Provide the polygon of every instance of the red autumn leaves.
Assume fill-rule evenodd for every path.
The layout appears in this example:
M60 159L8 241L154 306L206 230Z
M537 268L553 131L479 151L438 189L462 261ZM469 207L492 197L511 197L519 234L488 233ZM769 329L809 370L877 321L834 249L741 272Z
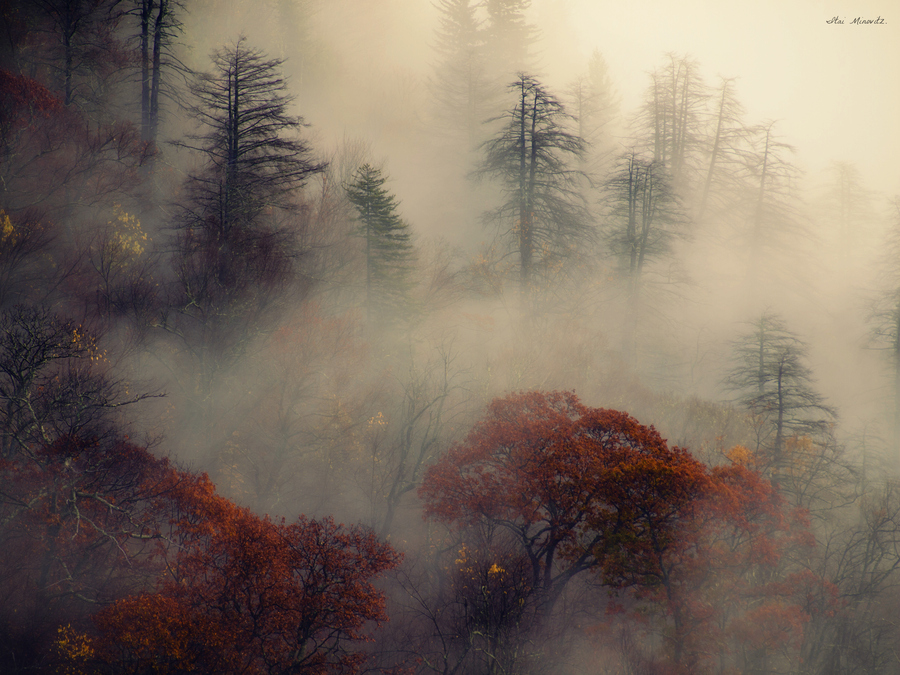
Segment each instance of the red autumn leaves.
M623 412L585 407L573 394L531 392L495 400L464 442L453 447L427 472L420 491L426 516L447 523L462 542L451 586L465 597L466 620L496 648L507 639L528 639L528 621L539 627L553 612L576 577L617 592L624 605L659 623L670 672L703 672L713 659L741 650L793 650L812 611L808 598L828 590L818 578L780 572L784 551L804 546L805 525L760 475L737 463L710 468ZM399 564L399 554L364 528L340 526L329 519L274 522L220 497L207 477L179 471L143 449L119 440L87 442L68 436L47 448L10 456L0 465L8 486L2 494L2 533L7 543L2 563L12 575L3 586L6 601L36 630L42 625L42 606L73 622L55 642L55 654L69 669L135 673L353 673L363 665L359 644L369 638L368 628L386 620L385 597L372 582ZM86 624L83 598L102 606Z
M115 672L308 673L355 672L363 658L354 645L369 638L365 627L385 619L383 594L372 585L373 578L398 564L400 556L366 529L301 518L290 524L260 517L218 495L207 477L175 470L170 464L127 442L86 442L66 437L48 448L0 462L5 486L2 492L0 533L6 541L2 561L6 577L2 585L6 607L18 618L21 640L35 640L35 648L47 651L54 621L68 621L87 630L57 640L53 652L73 672L111 669ZM86 624L83 609L106 605Z
M366 639L365 624L385 620L383 595L371 583L371 579L397 564L400 556L365 529L341 527L329 519L314 521L302 517L293 525L260 518L216 495L205 478L183 485L178 499L183 510L175 520L179 531L173 538L177 551L157 592L129 597L100 612L95 621L102 635L96 646L102 661L130 668L127 672L160 672L310 673L355 672L363 657L350 646Z
M712 644L734 639L739 626L743 632L739 639L759 647L782 648L781 635L757 635L746 628L748 617L765 615L770 628L779 616L794 627L804 614L788 590L765 583L771 576L759 572L775 568L786 546L803 533L803 523L786 521L784 503L766 480L737 463L710 469L681 448L670 448L655 430L618 411L584 407L573 394L531 392L495 400L464 442L453 448L428 472L420 492L428 515L459 530L475 525L493 532L492 539L517 548L530 563L529 580L533 596L550 609L573 577L587 571L607 587L631 590L635 599L659 607L669 618L670 658L677 668L699 668Z

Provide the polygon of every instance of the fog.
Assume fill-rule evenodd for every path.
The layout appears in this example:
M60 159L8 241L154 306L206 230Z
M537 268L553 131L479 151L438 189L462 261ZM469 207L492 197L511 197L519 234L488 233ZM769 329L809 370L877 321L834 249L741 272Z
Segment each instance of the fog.
M221 542L247 531L287 533L297 516L358 524L404 557L372 566L371 611L356 625L311 639L290 656L308 652L341 672L480 673L895 673L900 639L893 624L900 583L900 252L900 10L887 0L827 6L816 0L777 2L534 0L198 0L80 4L16 2L0 50L0 393L2 430L0 532L12 581L0 588L11 609L0 614L0 649L22 661L15 672L123 672L197 668L197 672L277 672L268 646L219 661L215 650L274 638L236 631L172 646L169 626L141 653L123 627L132 598L163 597L198 626L234 620L203 593L238 554ZM184 472L127 498L80 484L83 442L107 461L131 443L154 471ZM199 506L178 491L204 474L230 507ZM78 507L89 496L128 522L120 534L87 519ZM155 65L139 17L169 7ZM61 21L70 4L84 12L84 29ZM161 78L159 110L151 104L150 71ZM239 81L247 62L264 75ZM265 591L245 593L262 607Z

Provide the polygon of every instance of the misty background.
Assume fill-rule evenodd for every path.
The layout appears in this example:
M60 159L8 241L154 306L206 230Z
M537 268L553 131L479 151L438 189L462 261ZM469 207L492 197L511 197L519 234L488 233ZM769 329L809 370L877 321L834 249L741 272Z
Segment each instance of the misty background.
M126 2L9 1L0 7L7 29L0 40L0 348L3 469L11 476L26 464L37 476L70 476L70 461L35 459L62 439L89 435L109 458L121 438L192 476L207 475L217 494L262 520L306 517L360 524L403 556L379 568L389 618L364 649L374 670L489 674L557 671L647 674L691 672L675 643L680 635L705 635L692 647L709 672L896 673L896 604L900 599L900 271L900 11L888 0L830 6L816 0L724 3L701 0L610 3L587 0L199 0ZM697 552L706 545L744 552L705 576L692 570L683 577L689 604L728 607L720 626L685 630L657 586L584 575L546 605L524 580L517 540L484 520L453 527L436 515L436 469L472 441L490 403L543 394L570 391L587 407L623 411L688 453L711 476L739 474L756 487L746 531L771 535L769 560L714 518L683 521ZM18 608L2 615L8 653L28 653L36 665L66 625L90 635L93 606L43 603L45 586L30 599L35 629L18 628ZM243 137L264 146L241 176L231 130L243 86L263 120ZM0 492L7 540L20 542L17 520L34 511L25 496ZM147 579L91 588L96 605L156 587ZM163 7L160 60L150 67L146 12ZM778 616L780 635L757 635L769 611ZM24 543L2 559L12 569L29 550ZM158 108L151 102L150 71L160 76ZM249 62L260 74L240 82L234 73ZM80 580L63 563L60 588ZM57 549L34 536L49 561ZM91 20L66 23L74 7ZM483 600L489 620L470 609ZM34 335L52 346L32 350Z

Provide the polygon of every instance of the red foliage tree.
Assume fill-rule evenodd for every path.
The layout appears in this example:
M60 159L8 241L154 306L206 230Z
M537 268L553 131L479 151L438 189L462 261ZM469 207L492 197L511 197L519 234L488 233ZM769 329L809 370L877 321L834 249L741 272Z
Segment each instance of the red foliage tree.
M50 215L67 215L77 206L90 205L133 188L140 180L138 169L148 157L149 146L141 141L139 132L133 125L123 122L96 124L64 105L60 99L40 83L27 77L0 70L0 206L12 215L36 206Z
M452 448L427 472L421 491L427 515L460 530L477 526L518 545L531 564L530 588L548 612L573 577L589 570L605 586L631 590L638 602L659 609L670 660L677 671L700 672L715 643L720 645L736 636L737 619L754 613L777 614L793 627L802 626L804 615L795 598L768 584L785 545L793 543L792 522L783 516L783 502L769 483L741 464L709 469L681 448L670 448L652 427L645 427L623 412L584 407L573 394L530 392L495 400L464 442ZM763 644L775 640L775 635L758 637Z
M486 522L510 533L523 546L531 564L532 587L552 602L574 576L587 569L602 569L612 580L619 560L647 557L651 540L664 547L674 540L681 515L708 490L709 479L704 466L678 447L670 449L655 430L644 426L623 412L584 407L572 393L530 393L516 394L491 402L486 417L473 428L465 442L452 448L427 472L420 493L428 516L460 526Z
M116 666L117 672L294 673L356 672L364 656L349 646L366 639L365 624L385 620L384 599L370 579L399 563L399 555L364 529L339 526L331 520L314 521L302 517L293 525L261 518L215 494L212 484L204 475L179 486L178 512L173 521L176 550L157 592L128 597L101 611L95 621L101 635L95 644L100 660Z
M60 624L81 624L99 604L144 587L163 571L159 554L170 496L180 477L166 460L154 458L147 450L120 439L88 440L68 435L51 444L0 459L0 611L0 644L5 660L16 663L10 672L40 671Z

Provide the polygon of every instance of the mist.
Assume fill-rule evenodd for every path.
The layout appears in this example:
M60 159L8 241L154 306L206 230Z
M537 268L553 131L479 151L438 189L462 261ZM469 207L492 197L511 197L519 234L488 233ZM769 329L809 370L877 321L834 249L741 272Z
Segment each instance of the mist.
M0 46L0 501L1 651L10 672L206 672L617 673L898 672L895 614L900 564L900 167L893 156L900 147L900 13L886 0L830 8L812 0L725 5L706 0L608 5L587 0L133 0L8 2Z

